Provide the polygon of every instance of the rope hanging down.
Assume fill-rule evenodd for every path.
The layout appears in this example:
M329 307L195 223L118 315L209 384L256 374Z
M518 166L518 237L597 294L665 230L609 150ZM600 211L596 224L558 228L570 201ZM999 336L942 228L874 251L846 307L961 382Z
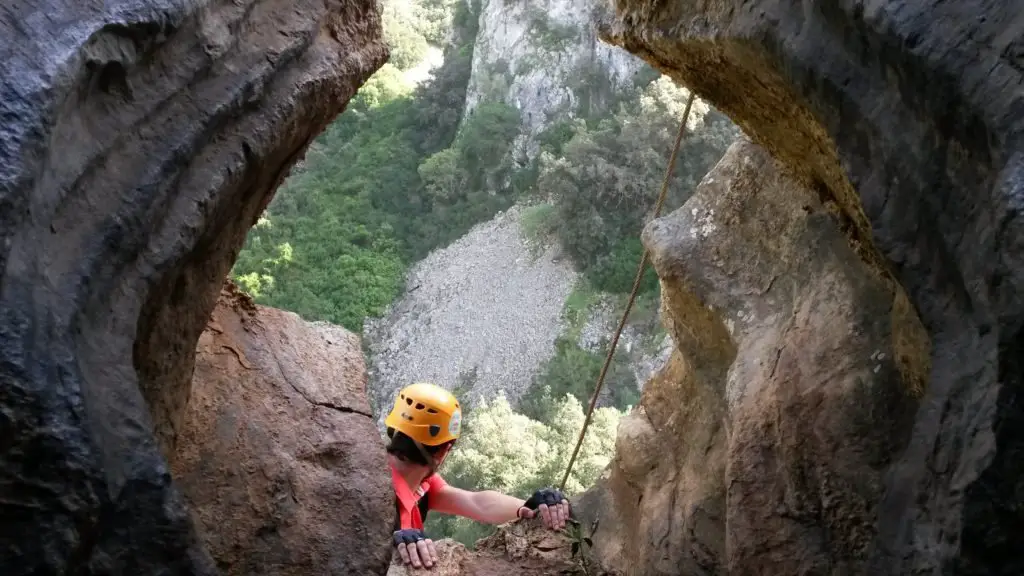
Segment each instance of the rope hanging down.
M642 254L629 298L625 309L610 344L610 348L598 377L595 389L591 397L584 423L560 485L560 490L564 491L593 415L597 402L620 337L632 308L648 261L649 251L645 248ZM666 197L670 179L675 167L678 154L693 101L695 97L692 90L686 104L682 120L674 144L659 196L656 204L653 218L659 218Z

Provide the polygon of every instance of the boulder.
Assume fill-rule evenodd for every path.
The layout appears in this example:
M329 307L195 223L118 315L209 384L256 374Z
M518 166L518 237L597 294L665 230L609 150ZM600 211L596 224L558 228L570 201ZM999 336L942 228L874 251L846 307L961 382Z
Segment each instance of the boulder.
M895 446L883 478L876 522L876 539L868 554L873 574L941 573L982 574L1024 574L1024 553L1014 538L1024 530L1024 514L1018 502L1024 480L1024 347L1024 113L1020 98L1024 77L1024 14L1018 1L998 0L966 2L875 0L842 0L834 2L708 0L700 2L661 2L654 0L615 0L600 24L602 37L640 56L689 87L735 121L834 211L853 249L867 265L895 278L930 334L931 368L921 406L902 445Z
M877 521L886 472L909 437L928 371L928 336L899 286L859 258L817 194L786 174L764 149L744 138L734 143L681 209L648 225L643 237L663 286L663 317L677 346L669 365L645 387L640 406L620 423L615 459L598 485L583 501L584 517L600 524L593 541L604 565L624 571L633 566L646 575L695 574L866 574L877 535Z
M211 574L216 569L197 542L164 456L173 453L189 388L197 342L246 233L309 141L337 115L364 80L386 60L378 8L372 0L116 0L77 2L40 0L7 2L0 14L0 279L0 571L7 576L34 574Z
M293 313L257 306L230 283L224 290L199 343L191 390L170 469L186 500L203 543L224 574L238 576L332 574L383 574L391 556L390 518L394 515L394 502L383 444L373 420L366 391L366 371L359 337L338 326L308 324Z

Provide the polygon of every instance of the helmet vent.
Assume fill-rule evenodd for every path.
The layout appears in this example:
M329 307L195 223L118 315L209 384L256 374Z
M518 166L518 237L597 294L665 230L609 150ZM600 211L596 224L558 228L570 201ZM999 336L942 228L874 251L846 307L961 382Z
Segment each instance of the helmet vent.
M406 403L411 406L413 403L412 399L410 398L406 398Z
M425 405L421 403L417 403L415 407L418 410L423 410L425 407Z
M432 408L428 408L427 411L428 413L433 414L437 414L438 412L436 409Z
M440 432L440 426L434 425L430 425L429 430L429 432L432 437L436 437Z

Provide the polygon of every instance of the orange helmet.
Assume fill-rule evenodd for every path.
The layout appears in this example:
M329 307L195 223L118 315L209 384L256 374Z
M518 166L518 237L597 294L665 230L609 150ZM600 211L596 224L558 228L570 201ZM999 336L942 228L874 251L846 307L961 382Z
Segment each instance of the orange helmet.
M396 398L394 407L385 420L385 427L399 431L426 446L437 446L458 438L461 430L461 407L454 395L442 387L429 383L414 383L401 390Z

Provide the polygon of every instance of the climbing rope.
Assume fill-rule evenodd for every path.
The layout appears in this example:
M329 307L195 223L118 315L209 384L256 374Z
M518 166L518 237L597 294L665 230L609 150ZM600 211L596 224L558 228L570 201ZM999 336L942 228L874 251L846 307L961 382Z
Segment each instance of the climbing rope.
M564 491L569 477L591 421L603 385L620 337L632 308L648 262L649 253L645 247L641 257L628 301L610 345L608 353L598 377L594 392L591 397L584 423L560 485L560 490ZM669 163L664 177L660 193L655 208L653 219L659 218L666 197L670 179L675 167L678 153L688 119L695 96L691 90L675 140Z

